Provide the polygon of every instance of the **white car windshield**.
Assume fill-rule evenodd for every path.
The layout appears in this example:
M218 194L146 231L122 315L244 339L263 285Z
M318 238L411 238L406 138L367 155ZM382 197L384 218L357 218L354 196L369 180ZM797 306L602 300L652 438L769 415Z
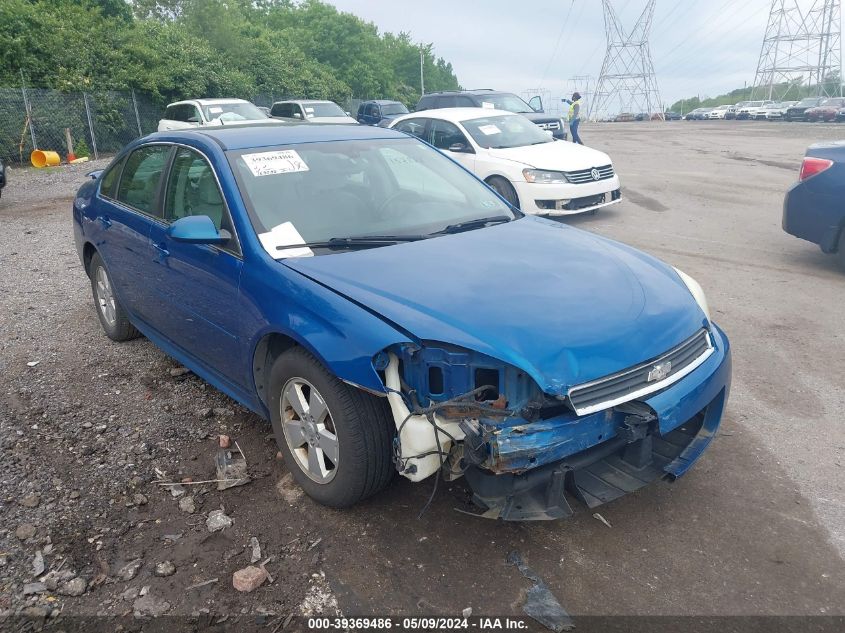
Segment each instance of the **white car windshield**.
M203 110L207 120L211 121L219 119L224 122L251 120L263 120L269 118L268 115L263 112L251 103L233 102L235 103L220 103L203 106Z
M323 117L347 117L346 113L337 105L334 103L303 103L302 106L305 112L306 118Z
M492 116L462 121L462 124L476 143L484 149L499 149L519 147L554 142L553 137L540 129L533 123L522 116L504 115Z
M516 217L511 208L481 182L440 153L415 138L320 142L227 152L254 229L266 247L267 236L274 233L301 236L301 241L287 243L316 243L337 239L372 238L376 236L428 236L459 224L492 218L496 221L510 221Z

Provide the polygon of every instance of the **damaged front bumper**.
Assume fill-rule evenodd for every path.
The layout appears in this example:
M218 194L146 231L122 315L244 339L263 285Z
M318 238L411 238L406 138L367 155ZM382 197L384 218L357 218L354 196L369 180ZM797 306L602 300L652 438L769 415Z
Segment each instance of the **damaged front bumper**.
M634 491L658 479L672 480L684 474L705 450L718 429L730 389L731 359L729 344L723 332L713 325L715 353L688 375L673 385L642 400L581 417L568 414L532 422L480 420L471 425L463 425L463 459L467 467L464 474L474 494L474 501L485 510L482 516L507 520L538 520L564 518L573 512L568 500L569 494L592 508Z

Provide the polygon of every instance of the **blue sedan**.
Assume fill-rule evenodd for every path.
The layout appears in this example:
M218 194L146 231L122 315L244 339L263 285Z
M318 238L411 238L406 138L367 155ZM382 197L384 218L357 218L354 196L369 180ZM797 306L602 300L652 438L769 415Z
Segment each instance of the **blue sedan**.
M297 482L317 501L333 507L349 506L383 489L397 472L411 480L465 477L484 516L513 520L551 519L570 515L573 496L593 508L659 479L680 477L702 453L717 431L729 393L731 365L728 338L711 320L702 288L689 276L631 247L551 221L522 215L463 168L422 141L392 130L358 126L254 126L159 133L133 142L80 189L73 204L75 242L89 279L100 324L111 339L121 342L141 334L216 387L271 422L280 449Z
M799 181L790 188L785 197L782 222L783 230L790 234L819 245L823 252L836 255L842 267L845 268L845 141L811 145L807 150L799 175Z

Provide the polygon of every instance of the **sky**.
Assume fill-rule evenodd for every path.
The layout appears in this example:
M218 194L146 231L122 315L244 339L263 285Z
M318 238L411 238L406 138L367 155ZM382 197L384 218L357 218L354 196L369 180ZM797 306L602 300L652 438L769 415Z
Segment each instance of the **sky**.
M347 11L376 24L381 32L409 32L414 41L432 43L436 54L451 62L460 83L465 88L492 88L525 94L541 87L547 99L555 101L577 88L582 94L593 88L601 70L606 44L601 0L532 0L524 4L510 0L426 0L422 2L404 2L400 0L327 0L343 11ZM668 106L681 98L715 96L753 82L772 0L657 0L650 41L650 46L662 102ZM647 0L612 0L624 29L633 28ZM571 77L592 75L592 86L584 80L573 82Z

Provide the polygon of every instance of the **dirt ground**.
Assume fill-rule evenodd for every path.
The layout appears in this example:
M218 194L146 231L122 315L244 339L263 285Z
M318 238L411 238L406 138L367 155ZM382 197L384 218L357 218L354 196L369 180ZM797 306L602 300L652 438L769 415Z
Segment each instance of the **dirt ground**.
M659 483L599 509L608 526L583 508L569 521L521 524L488 521L463 514L468 492L460 483L442 485L429 511L417 519L433 483L412 484L398 476L386 493L344 512L318 506L292 484L266 424L191 374L179 375L178 364L144 339L115 345L102 333L72 240L70 204L84 171L38 174L14 169L0 207L0 615L245 615L278 631L290 614L401 615L457 615L470 606L474 615L519 615L530 584L505 558L517 549L575 619L590 615L845 615L845 387L845 274L814 246L784 234L779 226L783 193L795 179L807 143L844 136L845 127L729 122L585 125L584 141L610 153L622 178L625 203L567 223L630 243L690 273L705 287L714 318L731 337L734 356L733 389L721 432L692 472L673 484ZM229 434L244 451L253 482L220 493L211 485L187 485L173 492L156 482L212 479L218 434ZM232 573L250 564L254 536L273 581L246 595L232 589ZM209 512L222 509L234 525L214 534L205 526Z

